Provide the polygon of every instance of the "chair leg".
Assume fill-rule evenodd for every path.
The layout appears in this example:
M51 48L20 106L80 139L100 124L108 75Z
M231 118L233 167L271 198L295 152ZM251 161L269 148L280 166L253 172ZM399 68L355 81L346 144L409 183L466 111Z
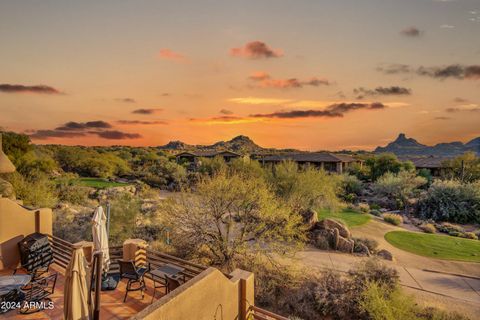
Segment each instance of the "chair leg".
M125 303L127 298L128 293L130 289L130 280L127 282L126 291L123 302Z

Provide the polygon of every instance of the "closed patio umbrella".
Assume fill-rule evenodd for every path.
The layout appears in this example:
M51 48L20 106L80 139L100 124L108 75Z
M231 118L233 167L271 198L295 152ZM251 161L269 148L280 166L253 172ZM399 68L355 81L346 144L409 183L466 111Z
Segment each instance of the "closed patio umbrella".
M92 231L94 247L94 251L96 252L100 251L103 252L102 270L106 273L109 269L110 261L109 253L108 236L106 226L106 216L102 206L98 206L95 210L94 215L92 219Z
M77 248L73 251L71 259L66 269L64 289L64 320L86 320L90 319L90 316L88 302L88 295L90 294L87 283L88 276L87 271L87 263L82 248Z

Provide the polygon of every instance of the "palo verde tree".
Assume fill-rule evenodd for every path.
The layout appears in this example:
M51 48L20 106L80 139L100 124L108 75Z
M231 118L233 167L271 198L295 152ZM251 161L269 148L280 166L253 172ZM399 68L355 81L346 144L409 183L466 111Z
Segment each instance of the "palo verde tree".
M304 233L301 224L301 217L279 203L274 194L263 179L252 177L245 179L243 175L234 172L230 173L222 172L211 177L206 177L197 184L194 192L184 192L178 197L167 202L163 208L167 222L171 227L174 241L182 248L183 241L192 255L204 254L201 258L207 257L210 263L221 266L230 271L247 256L268 256L273 253L284 254L290 252L303 242Z

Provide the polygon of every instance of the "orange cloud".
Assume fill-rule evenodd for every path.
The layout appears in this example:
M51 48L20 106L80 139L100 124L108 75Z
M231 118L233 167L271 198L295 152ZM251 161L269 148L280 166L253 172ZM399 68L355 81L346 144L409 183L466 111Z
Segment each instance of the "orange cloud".
M188 59L184 55L167 48L164 48L159 51L159 57L162 59L173 61L179 63L184 63L188 61Z
M241 57L251 59L273 58L277 58L283 56L283 52L282 50L270 48L266 43L259 41L254 41L246 43L243 47L234 48L230 49L230 55L236 57Z

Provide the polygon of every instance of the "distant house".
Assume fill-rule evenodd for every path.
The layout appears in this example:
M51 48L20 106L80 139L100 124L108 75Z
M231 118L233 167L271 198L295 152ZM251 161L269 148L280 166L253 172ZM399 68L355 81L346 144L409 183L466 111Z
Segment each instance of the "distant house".
M318 168L322 168L327 171L332 172L342 173L349 167L356 163L361 165L362 161L350 156L325 152L317 152L315 153L293 153L270 155L262 155L258 154L251 157L259 161L263 164L276 164L288 160L293 161L301 165L312 165Z
M427 157L400 157L400 160L405 161L411 161L414 165L417 170L425 169L430 171L433 176L440 176L449 169L445 165L445 161L452 158L436 156L431 155Z
M223 158L227 163L233 159L241 157L241 155L232 151L228 151L224 150L225 151L198 151L186 152L182 152L176 155L177 162L186 162L194 164L197 164L200 158L213 158L218 156Z

